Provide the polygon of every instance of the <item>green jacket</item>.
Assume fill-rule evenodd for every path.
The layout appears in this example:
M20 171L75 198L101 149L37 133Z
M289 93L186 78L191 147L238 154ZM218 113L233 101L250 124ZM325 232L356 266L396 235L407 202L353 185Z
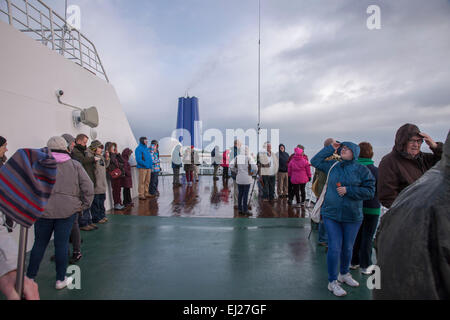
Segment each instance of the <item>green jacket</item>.
M77 144L74 148L71 155L72 159L76 160L81 163L91 180L94 184L94 186L96 182L95 171L95 159L88 154L87 148Z

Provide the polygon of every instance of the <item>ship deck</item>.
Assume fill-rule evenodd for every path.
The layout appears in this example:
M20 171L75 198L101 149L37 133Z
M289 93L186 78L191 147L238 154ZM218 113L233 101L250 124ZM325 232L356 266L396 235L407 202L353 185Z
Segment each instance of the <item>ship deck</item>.
M53 242L49 246L36 279L39 285L41 299L90 299L233 300L350 299L371 299L371 293L366 284L367 277L352 270L353 277L362 284L357 288L344 287L349 294L343 298L334 297L327 289L326 249L317 245L317 231L308 239L310 228L307 209L287 207L287 200L276 201L272 204L258 201L255 194L253 200L253 218L241 218L233 208L232 180L226 185L220 180L213 184L212 176L202 176L199 183L191 187L172 188L172 176L161 177L159 187L160 197L146 200L135 200L134 208L108 214L109 222L99 226L99 230L82 233L83 242L82 247L83 258L78 262L81 273L81 289L65 289L58 291L54 289L55 269L50 257L53 253Z

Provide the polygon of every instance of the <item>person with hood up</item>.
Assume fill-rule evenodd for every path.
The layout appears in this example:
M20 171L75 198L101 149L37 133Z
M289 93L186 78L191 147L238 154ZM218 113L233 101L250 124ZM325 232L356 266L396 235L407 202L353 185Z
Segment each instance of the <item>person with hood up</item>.
M401 191L418 179L441 159L443 147L443 143L434 141L428 134L421 132L416 125L407 123L398 129L395 139L395 144L392 151L383 158L379 165L379 170L378 193L381 204L387 208L391 206ZM421 147L424 141L427 144L433 153L425 153L421 151Z
M116 143L112 142L107 142L105 145L105 155L107 152L110 156L110 164L107 169L108 174L107 176L111 183L112 192L114 205L114 210L122 210L126 207L123 206L121 196L122 180L121 178L125 175L124 170L124 161L121 155L118 150ZM120 169L121 175L115 178L111 178L111 174L115 169Z
M146 137L142 137L139 139L140 143L136 149L135 154L139 176L138 192L140 200L144 200L150 196L148 188L149 188L150 181L151 177L152 159L150 152L147 146L148 141Z
M133 204L131 194L131 189L133 185L132 180L132 176L130 162L129 164L130 157L133 152L130 148L125 148L122 153L122 157L124 161L124 173L125 175L121 178L122 180L123 194L123 205L126 207L133 206Z
M36 278L40 264L52 235L54 233L55 258L56 270L56 289L61 289L67 286L74 279L65 277L68 260L69 239L73 224L80 210L88 209L91 205L94 195L94 186L92 181L82 166L78 161L72 160L67 151L67 144L63 137L53 137L46 143L57 163L57 172L56 181L47 204L43 215L38 219L34 225L35 238L33 247L31 251L27 273L27 277L34 280Z
M289 154L285 151L285 147L284 144L280 144L279 147L279 151L278 155L279 161L279 167L277 175L277 190L278 196L279 198L288 197L288 166Z
M303 154L303 150L299 148L295 148L295 155L289 163L288 168L288 174L290 178L292 185L293 189L293 193L292 198L289 198L289 204L292 204L293 198L295 194L297 206L304 204L306 197L306 193L305 188L306 184L311 178L311 173L310 164L306 158ZM301 202L300 200L299 191L301 191Z
M363 219L362 205L364 200L371 200L375 194L375 179L368 168L357 162L360 152L359 146L351 142L334 142L332 145L325 147L311 159L311 164L318 169L329 174L325 197L321 208L321 212L328 237L327 265L328 269L328 289L336 296L346 296L346 292L338 282L354 287L360 286L358 282L353 279L349 271L354 243ZM342 161L327 160L336 150L340 153ZM340 263L340 272L338 276L339 261Z
M216 181L220 179L217 176L218 169L221 163L222 163L222 158L221 160L220 155L219 146L216 145L211 152L211 156L212 164L214 169L213 176L213 180Z
M159 155L158 142L157 140L152 140L151 145L149 148L149 151L151 156L152 162L151 175L149 187L149 193L151 197L154 197L159 196L158 185L158 180L159 174L161 170Z

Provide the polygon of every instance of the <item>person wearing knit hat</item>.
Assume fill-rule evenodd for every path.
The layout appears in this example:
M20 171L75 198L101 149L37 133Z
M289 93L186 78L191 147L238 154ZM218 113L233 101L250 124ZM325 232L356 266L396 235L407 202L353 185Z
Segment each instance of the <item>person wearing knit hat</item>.
M102 224L108 221L105 214L106 212L105 205L107 185L106 174L106 168L109 167L110 161L109 154L105 152L105 156L102 155L104 147L100 141L96 140L91 143L89 147L89 152L92 157L96 157L98 159L95 164L95 178L96 176L94 187L94 200L90 209L92 216L92 221L95 225L97 223Z
M75 145L75 138L71 135L66 133L61 136L66 140L67 144L67 149L70 151L68 152L72 152Z
M50 138L47 145L51 152L52 157L56 160L56 174L55 183L42 216L34 223L35 240L30 255L27 273L27 277L31 279L35 279L38 273L39 267L43 258L52 234L54 233L55 262L56 270L56 289L61 289L67 286L73 279L65 277L68 261L69 239L74 222L80 211L90 208L94 195L93 183L81 164L70 157L67 150L67 144L64 138L58 136Z

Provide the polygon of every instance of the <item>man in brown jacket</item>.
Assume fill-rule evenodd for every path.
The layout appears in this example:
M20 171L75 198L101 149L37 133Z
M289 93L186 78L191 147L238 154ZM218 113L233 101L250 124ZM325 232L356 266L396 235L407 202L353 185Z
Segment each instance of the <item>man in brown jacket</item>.
M379 177L377 186L378 190L379 199L383 206L390 208L390 207L401 191L418 179L441 159L443 147L443 142L435 142L428 134L421 132L416 125L408 123L399 128L396 134L395 143L392 152L384 156L379 166ZM424 141L427 143L433 153L425 153L420 150L421 146Z

